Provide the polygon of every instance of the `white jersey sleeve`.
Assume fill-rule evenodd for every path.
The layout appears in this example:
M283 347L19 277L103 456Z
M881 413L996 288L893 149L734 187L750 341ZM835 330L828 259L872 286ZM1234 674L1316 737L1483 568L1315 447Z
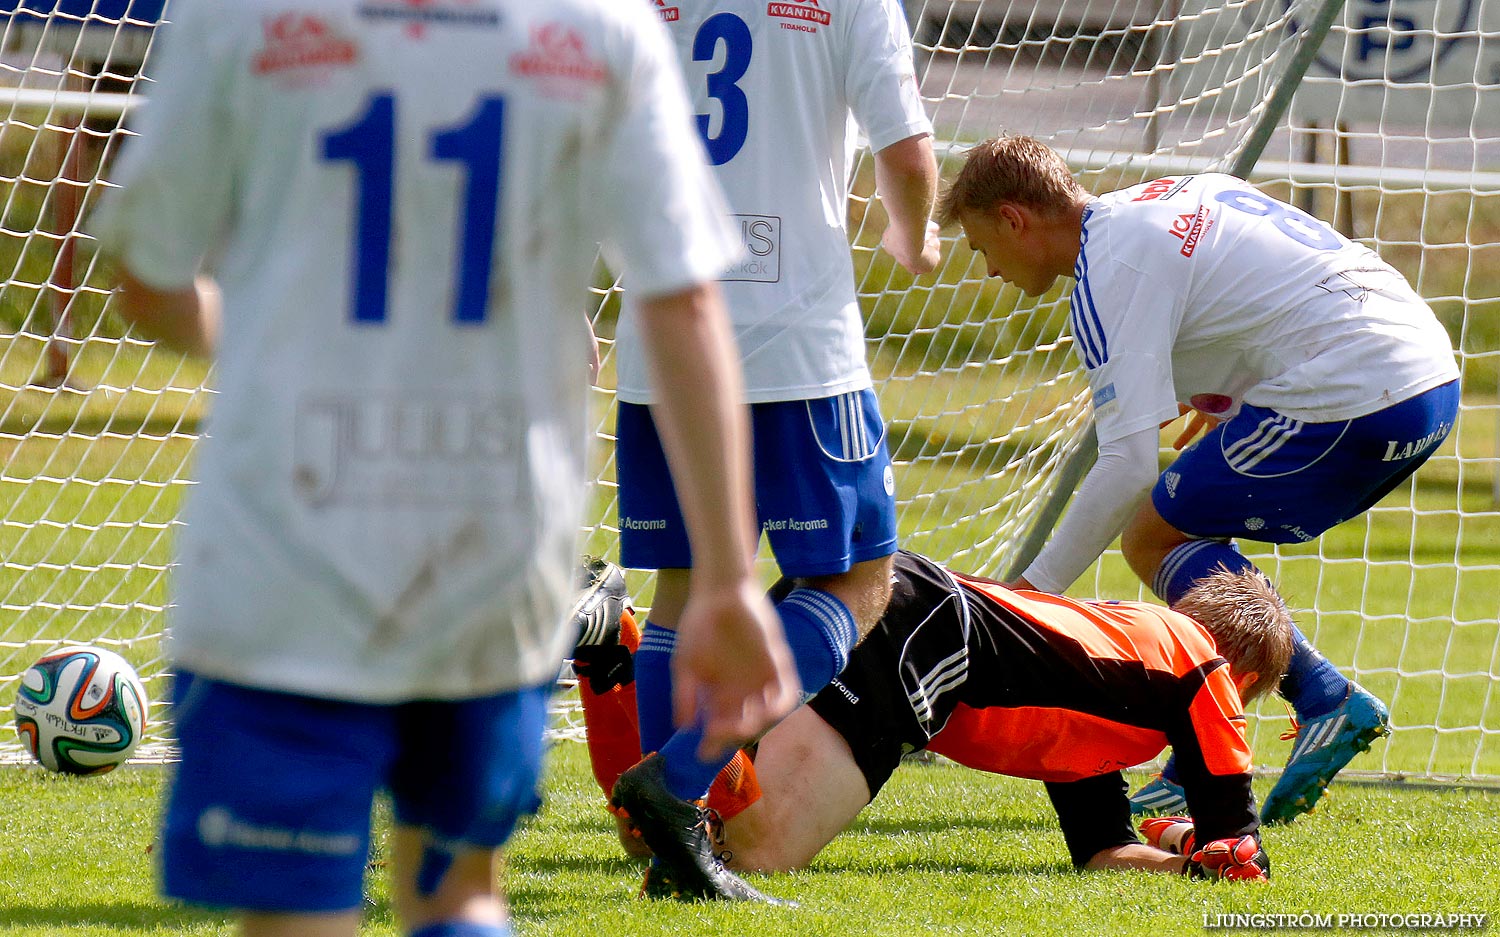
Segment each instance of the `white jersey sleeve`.
M844 93L855 118L863 130L872 150L877 152L892 144L916 135L932 133L932 127L923 107L913 66L913 50L903 15L896 0L864 0L856 6L850 21L850 34L845 44L850 58L844 81Z
M1091 386L1097 435L1101 446L1178 416L1172 373L1172 356L1176 325L1181 319L1185 299L1180 284L1154 278L1133 255L1137 249L1131 240L1115 238L1109 226L1091 222L1101 207L1096 203L1085 210L1081 249L1075 269L1076 285L1071 297L1070 326Z
M228 133L231 82L237 58L225 34L211 29L218 13L203 4L184 4L157 30L150 70L153 83L136 129L141 136L127 140L113 178L130 180L129 189L108 199L90 226L137 278L156 289L169 290L190 286L203 260L204 245L218 243L232 216L232 176L224 164L229 157L218 144Z
M680 72L662 27L652 18L632 52L620 103L621 111L606 137L599 171L591 174L602 227L601 245L611 266L627 277L635 293L646 296L666 293L717 278L743 250L721 192L703 158Z

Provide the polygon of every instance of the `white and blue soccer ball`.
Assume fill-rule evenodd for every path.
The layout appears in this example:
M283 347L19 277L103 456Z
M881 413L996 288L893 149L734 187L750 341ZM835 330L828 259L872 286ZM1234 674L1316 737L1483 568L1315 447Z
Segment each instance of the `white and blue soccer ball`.
M43 656L24 673L14 706L16 728L25 747L45 767L53 771L82 775L107 772L126 760L134 751L144 732L149 702L137 673L125 659L111 651L90 646L68 646Z

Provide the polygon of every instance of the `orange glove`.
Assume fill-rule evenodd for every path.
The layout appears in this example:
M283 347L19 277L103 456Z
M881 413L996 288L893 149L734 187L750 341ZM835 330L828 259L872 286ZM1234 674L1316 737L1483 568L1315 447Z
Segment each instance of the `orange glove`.
M1192 854L1184 871L1190 876L1218 880L1254 881L1270 881L1270 861L1256 837L1248 834L1237 838L1225 838L1212 841Z

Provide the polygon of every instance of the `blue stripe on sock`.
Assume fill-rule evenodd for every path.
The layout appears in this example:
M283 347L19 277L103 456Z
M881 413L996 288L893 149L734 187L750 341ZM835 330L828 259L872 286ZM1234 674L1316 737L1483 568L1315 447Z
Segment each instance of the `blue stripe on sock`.
M840 599L822 590L800 588L793 591L776 606L806 695L811 695L827 685L847 663L848 656L858 638L858 629L851 612ZM665 784L676 797L691 800L703 797L716 776L733 755L732 751L719 758L704 760L697 755L703 736L701 724L678 730L660 746ZM638 655L637 684L640 679Z
M1170 605L1174 604L1201 579L1222 566L1232 571L1255 569L1254 565L1230 544L1216 540L1193 540L1174 548L1165 555L1150 585L1156 595Z
M790 593L777 607L806 693L813 693L822 688L847 665L849 655L858 639L858 627L848 607L832 594L819 590L800 588Z

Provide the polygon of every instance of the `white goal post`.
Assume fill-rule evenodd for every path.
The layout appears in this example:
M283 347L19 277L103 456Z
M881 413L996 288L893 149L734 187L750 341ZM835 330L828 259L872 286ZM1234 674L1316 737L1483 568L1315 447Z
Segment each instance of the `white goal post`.
M1420 474L1369 514L1304 547L1246 550L1281 584L1303 627L1334 663L1391 703L1395 734L1354 766L1390 776L1500 783L1500 513L1490 486L1500 460L1500 49L1500 0L1204 0L906 0L921 85L943 154L1002 131L1034 134L1063 152L1086 186L1098 192L1158 175L1237 167L1274 194L1292 198L1384 254L1432 301L1457 345L1466 389L1457 432ZM129 336L109 310L109 277L87 232L89 213L106 189L112 151L130 144L120 120L149 89L153 5L137 0L0 0L0 411L0 701L8 710L21 672L44 651L66 641L115 647L138 667L154 699L167 688L160 653L171 546L194 443L212 396L212 374ZM854 180L848 215L871 356L896 466L903 544L968 570L998 576L1012 570L1062 507L1089 444L1089 406L1066 327L1066 288L1034 301L984 278L982 265L948 231L942 270L914 281L877 249L883 218L864 158ZM597 483L585 550L617 556L611 428L616 287L601 266L592 298L605 359L597 401ZM1077 596L1149 597L1113 551L1070 590ZM1274 768L1286 757L1278 711L1267 710L1254 724L1258 761ZM1302 76L1294 55L1322 9L1334 14L1326 40L1305 47L1310 68ZM143 758L170 757L171 741L156 707ZM559 734L578 734L575 711L559 706ZM20 750L5 732L0 758L15 760ZM649 580L632 574L631 584L649 599Z

